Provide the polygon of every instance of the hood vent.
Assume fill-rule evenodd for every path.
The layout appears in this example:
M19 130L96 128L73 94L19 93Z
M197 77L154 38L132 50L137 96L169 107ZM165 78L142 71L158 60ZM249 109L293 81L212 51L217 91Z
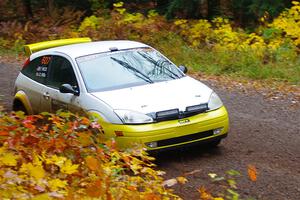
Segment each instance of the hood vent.
M208 104L206 103L204 104L202 104L190 106L186 107L185 111L179 111L179 109L174 109L162 111L159 111L155 113L149 113L148 115L150 116L157 122L172 120L184 118L188 117L202 113L206 112L208 109Z

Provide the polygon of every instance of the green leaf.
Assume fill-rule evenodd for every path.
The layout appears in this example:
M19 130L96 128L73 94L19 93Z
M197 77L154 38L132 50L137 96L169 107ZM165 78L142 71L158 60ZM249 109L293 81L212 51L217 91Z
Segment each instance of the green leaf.
M218 178L214 178L213 181L221 181L226 179L223 177L216 177Z
M227 192L231 195L230 199L234 200L238 200L239 199L239 195L236 191L229 189L227 189Z
M241 175L239 171L234 170L230 170L226 172L228 175L235 176L240 176Z
M237 189L236 182L236 181L232 179L228 179L227 181L231 188Z

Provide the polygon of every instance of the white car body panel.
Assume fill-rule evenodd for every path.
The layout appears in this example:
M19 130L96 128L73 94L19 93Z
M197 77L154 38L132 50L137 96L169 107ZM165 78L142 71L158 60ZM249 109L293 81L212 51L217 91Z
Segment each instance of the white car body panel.
M162 82L127 88L116 90L101 92L91 93L99 99L103 100L108 104L114 109L125 109L140 112L145 114L153 112L161 111L178 108L180 111L184 111L187 106L197 105L203 103L207 103L211 94L212 90L202 83L191 78L186 76L180 79L170 81Z
M33 105L32 108L33 112L36 113L40 112L41 102L41 89L43 86L43 85L29 78L21 73L17 76L16 83L17 91L24 91L29 101Z

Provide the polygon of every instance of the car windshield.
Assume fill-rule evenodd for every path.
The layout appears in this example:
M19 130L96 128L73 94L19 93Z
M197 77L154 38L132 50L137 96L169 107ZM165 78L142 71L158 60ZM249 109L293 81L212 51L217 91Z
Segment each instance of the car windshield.
M84 56L77 58L76 61L78 65L88 91L90 92L94 92L117 89L136 86L138 85L149 84L162 81L167 81L180 78L185 75L172 63L161 54L153 49L149 48L138 48L129 50L115 51L107 53L103 53Z

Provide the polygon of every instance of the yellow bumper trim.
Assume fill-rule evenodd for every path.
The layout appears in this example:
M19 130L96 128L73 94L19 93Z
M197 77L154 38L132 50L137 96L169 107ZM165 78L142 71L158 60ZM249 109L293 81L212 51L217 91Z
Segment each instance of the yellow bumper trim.
M149 124L139 125L127 125L111 124L101 120L101 117L99 122L104 127L105 137L109 138L113 137L121 148L125 148L135 143L141 144L146 148L150 150L165 148L176 146L197 141L204 140L222 135L228 133L229 126L229 122L228 115L226 108L224 106L216 110L186 118L187 119L187 123L182 124L177 120L166 121L162 122ZM154 148L150 148L145 145L145 143L164 140L179 137L186 136L211 130L217 129L218 128L223 128L221 133L214 135L210 136L182 142L160 147ZM116 136L115 131L123 133L123 136Z

